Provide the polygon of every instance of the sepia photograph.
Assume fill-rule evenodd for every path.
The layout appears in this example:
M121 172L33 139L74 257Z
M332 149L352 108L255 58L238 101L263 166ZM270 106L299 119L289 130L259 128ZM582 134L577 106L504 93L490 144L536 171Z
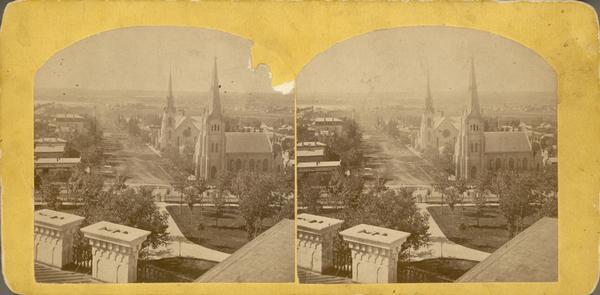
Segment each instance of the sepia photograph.
M252 66L251 55L252 41L223 32L199 28L158 26L154 27L131 27L102 32L79 41L56 53L37 71L34 87L34 187L34 226L35 280L42 283L253 282L294 282L294 176L294 98L289 85L273 87L269 68L265 65Z
M422 26L373 31L338 43L313 58L301 71L296 79L297 169L298 202L297 213L297 268L300 284L481 282L554 282L558 280L557 113L557 80L553 68L536 52L516 42L488 32L470 29L438 26Z

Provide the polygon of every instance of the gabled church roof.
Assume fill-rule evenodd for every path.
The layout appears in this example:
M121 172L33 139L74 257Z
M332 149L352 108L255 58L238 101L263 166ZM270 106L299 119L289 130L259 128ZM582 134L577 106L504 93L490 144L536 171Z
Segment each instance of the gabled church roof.
M225 132L226 140L226 153L272 153L272 145L270 139L266 133L258 132Z
M485 153L495 153L518 152L531 152L532 148L531 144L525 132L484 132L485 140Z

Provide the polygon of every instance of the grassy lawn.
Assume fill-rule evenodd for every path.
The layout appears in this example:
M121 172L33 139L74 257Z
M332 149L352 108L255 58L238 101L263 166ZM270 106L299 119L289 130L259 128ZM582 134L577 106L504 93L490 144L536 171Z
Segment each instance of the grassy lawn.
M209 248L227 253L233 253L249 241L245 229L245 222L237 208L227 208L218 220L218 224L215 224L215 213L214 208L210 207L203 208L194 206L191 221L189 207L185 206L181 207L177 206L167 206L166 208L175 221L186 238L195 243ZM273 219L267 219L263 221L263 229L266 230L274 224Z
M474 261L461 259L447 258L436 258L434 259L428 259L420 261L414 262L409 263L410 266L430 272L452 280L456 280L457 279L477 264L480 262Z
M427 207L429 212L447 238L456 243L467 247L490 253L495 251L510 239L509 233L506 228L506 220L497 206L493 206L487 207L480 221L480 225L477 227L476 211L475 206L455 207L454 212L454 223L453 223L451 210L446 206ZM535 217L529 217L525 219L526 228L537 220ZM466 226L463 231L459 228L462 223Z
M164 270L170 271L187 278L191 280L195 280L196 279L218 263L216 262L200 259L185 257L174 257L170 258L166 258L157 260L151 260L147 262L152 265L160 268Z

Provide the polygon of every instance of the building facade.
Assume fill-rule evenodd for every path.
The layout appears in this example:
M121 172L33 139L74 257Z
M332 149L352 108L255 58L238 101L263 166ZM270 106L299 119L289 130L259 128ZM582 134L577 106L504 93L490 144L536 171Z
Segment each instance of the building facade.
M431 94L429 76L427 79L427 90L425 102L425 109L421 118L421 122L416 142L416 147L421 151L425 151L432 150L439 153L445 148L453 149L458 134L459 126L459 118L455 117L446 117L441 113L436 113L434 109L432 96Z
M275 153L270 139L266 133L258 132L225 132L225 119L221 104L219 91L220 87L217 72L217 64L215 59L208 107L205 111L203 119L199 125L199 134L195 146L193 158L196 177L210 181L215 180L219 172L226 170L232 172L237 172L243 170L262 172L271 172L281 170L283 163L281 153Z
M175 99L173 95L172 82L172 77L170 74L169 78L169 82L167 100L167 105L163 112L160 130L158 136L158 146L161 151L166 152L176 152L182 154L187 154L192 155L201 127L202 117L186 116L184 112L178 113L175 106Z
M517 171L539 168L539 163L541 159L541 151L534 148L525 131L502 131L488 132L484 131L484 121L480 108L476 80L474 61L471 65L471 73L466 107L461 116L461 123L458 138L456 142L454 155L456 174L457 179L471 180L477 178L479 173L485 170L494 171L503 169Z

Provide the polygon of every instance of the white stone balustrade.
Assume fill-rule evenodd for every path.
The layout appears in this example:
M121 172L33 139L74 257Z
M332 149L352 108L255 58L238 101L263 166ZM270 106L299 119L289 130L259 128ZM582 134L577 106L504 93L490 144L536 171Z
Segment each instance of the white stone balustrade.
M34 243L35 261L60 268L72 262L73 250L73 238L84 218L80 216L56 211L48 209L43 209L34 212Z
M334 238L343 222L342 220L304 213L297 215L297 233L298 237L297 241L298 265L299 267L321 273L329 268L333 266L333 242Z
M93 259L92 264L92 277L101 281L113 283L123 283L136 282L137 278L137 265L138 253L142 244L150 233L149 231L139 229L109 222L102 221L80 229L89 240L92 250Z
M361 224L340 232L344 240L348 242L351 250L352 258L352 281L362 283L393 283L397 282L397 268L398 254L402 245L411 233L403 232L365 224Z

